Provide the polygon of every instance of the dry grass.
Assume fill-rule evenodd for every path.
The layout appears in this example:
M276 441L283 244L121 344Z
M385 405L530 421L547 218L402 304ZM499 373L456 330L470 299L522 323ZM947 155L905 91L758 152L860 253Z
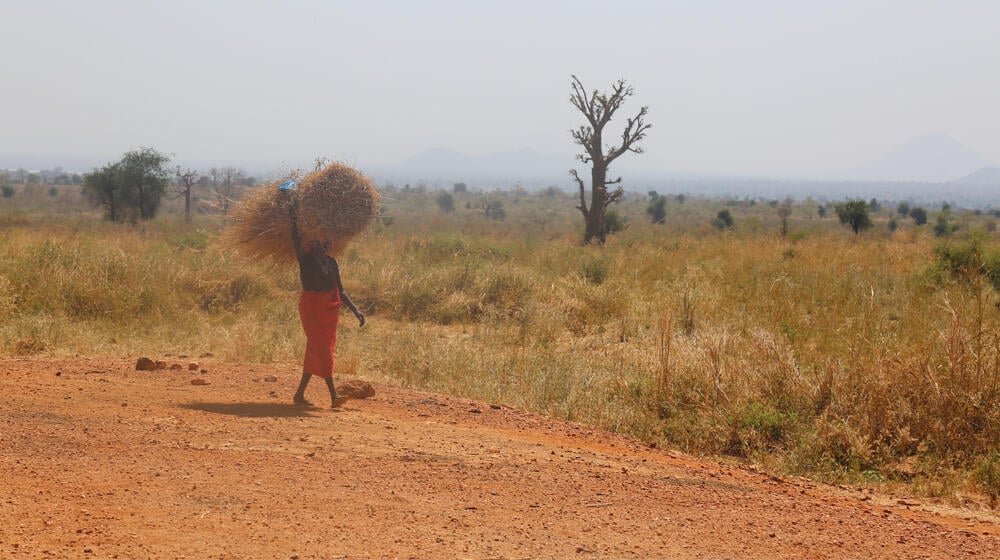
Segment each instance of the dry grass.
M394 192L388 210L398 221L356 242L341 259L344 280L355 301L370 314L370 325L359 331L346 319L339 339L338 362L362 376L547 412L693 452L731 455L781 471L856 482L897 481L926 493L954 496L976 483L989 494L1000 491L997 443L1000 439L1000 324L995 289L980 276L953 274L934 251L939 242L922 229L855 237L825 223L802 222L792 241L771 233L763 212L751 232L738 229L751 219L738 213L736 234L692 227L686 233L636 222L603 250L578 247L570 212L530 199L505 198L509 219L501 224L477 214L474 205L447 217L436 213L430 195ZM249 265L218 241L214 229L189 231L165 221L143 232L122 226L10 223L0 238L0 348L9 353L149 354L211 352L225 359L280 362L292 370L304 345L294 306L298 288L294 268ZM715 210L706 204L700 211L688 202L678 218L693 222Z
M330 254L338 256L344 252L350 240L364 232L378 213L379 194L370 180L355 169L343 164L335 163L305 176L296 190L285 192L278 190L281 180L273 182L245 197L234 208L230 216L230 225L226 233L226 240L252 259L269 259L282 265L295 262L295 251L292 244L291 229L293 219L297 220L297 227L304 242L313 239L327 241Z

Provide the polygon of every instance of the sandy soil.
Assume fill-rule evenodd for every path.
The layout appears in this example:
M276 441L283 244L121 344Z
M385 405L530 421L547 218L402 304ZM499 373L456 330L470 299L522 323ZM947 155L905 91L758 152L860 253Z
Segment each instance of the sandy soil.
M343 410L305 409L287 404L297 379L292 368L204 363L207 374L173 371L137 372L133 360L81 358L72 360L0 359L0 558L810 558L1000 558L1000 527L989 518L859 491L779 478L647 446L624 438L499 406L377 385L374 399L351 401ZM319 403L324 390L318 383L309 392ZM194 377L206 378L208 385L191 385Z

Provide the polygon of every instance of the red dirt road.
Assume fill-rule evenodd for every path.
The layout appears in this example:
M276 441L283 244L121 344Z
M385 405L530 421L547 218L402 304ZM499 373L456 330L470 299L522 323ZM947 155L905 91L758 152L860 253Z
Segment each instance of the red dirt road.
M679 558L1000 558L1000 527L987 519L867 494L777 478L647 447L620 437L512 409L383 386L373 399L352 401L343 410L303 409L287 404L297 379L290 367L209 364L207 375L176 371L139 372L122 359L8 360L0 361L0 558ZM309 392L318 401L324 389L318 382ZM210 385L191 386L192 377L205 377Z

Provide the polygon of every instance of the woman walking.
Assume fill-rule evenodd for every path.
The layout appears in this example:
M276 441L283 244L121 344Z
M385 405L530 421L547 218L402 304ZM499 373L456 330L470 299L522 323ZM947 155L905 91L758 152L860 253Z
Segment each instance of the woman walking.
M302 290L299 303L300 318L307 340L301 381L293 399L294 403L309 406L313 405L305 397L304 393L312 375L323 378L329 390L332 408L337 408L347 401L348 397L338 397L333 381L334 354L340 307L342 303L348 307L358 319L361 327L365 324L365 318L352 301L343 287L336 259L328 255L329 242L310 239L304 246L297 227L296 207L291 205L292 239L298 260Z

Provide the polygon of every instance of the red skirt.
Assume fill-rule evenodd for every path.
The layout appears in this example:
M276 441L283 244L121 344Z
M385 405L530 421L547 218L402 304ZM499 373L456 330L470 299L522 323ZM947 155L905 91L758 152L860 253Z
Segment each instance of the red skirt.
M339 290L329 292L303 291L300 296L299 307L300 318L307 340L302 372L325 378L333 378L334 352L339 317L340 299Z

